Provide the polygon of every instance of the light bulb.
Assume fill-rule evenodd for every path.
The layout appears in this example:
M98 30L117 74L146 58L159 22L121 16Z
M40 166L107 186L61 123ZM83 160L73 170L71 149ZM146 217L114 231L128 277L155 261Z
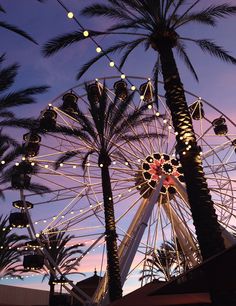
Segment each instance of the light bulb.
M67 17L70 19L72 19L74 16L73 12L68 12Z
M84 37L88 37L89 36L89 32L87 30L83 31L83 33Z

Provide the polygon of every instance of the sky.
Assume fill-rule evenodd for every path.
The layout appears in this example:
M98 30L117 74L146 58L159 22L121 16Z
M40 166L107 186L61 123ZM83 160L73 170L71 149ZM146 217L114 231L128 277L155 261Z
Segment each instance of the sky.
M39 45L35 45L4 29L0 29L1 43L1 53L6 52L8 65L16 62L20 63L21 67L15 87L16 89L36 85L47 85L51 87L47 93L39 96L37 104L21 108L16 112L20 116L38 116L41 110L56 97L70 88L78 84L75 77L78 70L87 60L96 55L95 46L90 40L69 47L48 58L42 56L41 50L44 43L55 36L79 29L73 19L68 19L66 11L62 8L56 0L49 0L42 3L32 0L1 0L0 4L4 7L7 13L0 16L4 20L18 26L31 34ZM189 53L199 77L199 83L197 83L182 64L178 61L181 76L185 89L205 99L221 110L234 121L236 116L235 106L236 88L235 84L236 66L230 65L202 53L200 49L190 46ZM236 45L235 34L236 16L225 19L215 28L209 28L193 26L184 30L184 34L198 38L213 38L236 58ZM155 57L154 51L149 50L145 55L143 49L136 50L123 68L125 75L140 76L146 78L150 77ZM80 10L85 5L96 2L92 0L83 1L79 0L62 0L69 10L73 12L85 29L104 29L109 23L101 19L80 17ZM80 83L103 76L120 75L114 68L110 68L107 59L102 59L81 78ZM37 281L35 285L32 277L27 286L47 288L47 284L42 285ZM217 1L204 0L199 4L203 6L223 2ZM109 43L109 39L104 38L97 40L103 47ZM3 202L3 210L8 211L7 204ZM223 1L236 5L236 1ZM84 269L92 271L94 266ZM21 132L17 132L17 136L21 137ZM114 61L118 58L116 54ZM26 285L24 283L15 285Z

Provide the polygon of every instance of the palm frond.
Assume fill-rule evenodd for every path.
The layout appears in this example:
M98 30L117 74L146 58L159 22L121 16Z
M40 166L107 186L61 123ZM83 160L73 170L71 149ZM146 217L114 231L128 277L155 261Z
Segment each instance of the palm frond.
M75 156L78 155L79 151L75 150L77 151L68 151L65 153L59 158L57 160L55 164L55 169L58 169L59 168L61 163L65 163L64 162L69 160Z
M105 56L112 53L119 52L125 48L129 42L123 41L121 41L111 47L108 48L104 50L102 50L102 53L93 58L82 66L77 74L76 79L78 80L86 73L89 68L99 60Z
M122 21L126 21L130 22L133 21L131 17L124 11L121 11L115 7L111 5L99 4L94 4L84 8L81 12L84 16L88 16L91 17L96 16L100 16L114 18L118 19Z
M135 48L141 43L145 41L145 38L141 38L137 39L133 41L127 43L126 46L127 49L124 53L120 61L119 68L119 69L123 69L122 68L126 61L128 57Z
M176 48L179 56L183 59L187 67L190 71L196 80L197 81L199 81L197 74L187 54L185 48L184 44L179 41L178 40Z
M232 56L225 50L222 47L215 44L214 41L210 40L203 39L201 40L191 40L194 42L204 51L228 63L236 64L236 58L235 58Z
M66 47L81 41L88 38L83 35L83 31L74 31L74 32L61 35L58 36L51 40L50 40L43 45L42 52L43 56L48 57L56 53L60 50L66 48ZM99 36L100 35L104 35L104 33L103 32L89 31L89 35L93 37Z
M32 42L37 45L39 44L28 34L24 31L17 27L8 23L1 21L0 22L0 27L4 28L21 36Z
M33 96L37 94L45 93L48 89L50 87L46 86L42 86L38 87L33 87L25 89L15 92L10 93L6 95L0 97L0 110L2 109L19 106L24 104L28 104L35 103L35 99Z
M1 92L8 89L14 82L15 78L16 77L19 66L20 65L14 64L13 65L6 67L8 68L2 69L0 71L0 92Z

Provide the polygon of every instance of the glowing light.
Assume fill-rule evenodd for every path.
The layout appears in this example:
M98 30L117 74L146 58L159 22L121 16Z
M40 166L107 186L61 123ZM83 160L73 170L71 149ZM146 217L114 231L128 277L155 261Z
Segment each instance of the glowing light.
M40 237L40 234L38 233L36 233L35 237L36 235L36 238Z
M24 157L22 157L22 161L25 161L27 159Z
M152 105L149 104L148 107L148 109L152 109Z
M89 36L89 32L87 30L83 31L83 33L84 37L88 37Z
M161 115L160 114L157 110L156 115L157 117Z
M143 100L144 98L144 96L142 94L140 97L140 100Z
M178 135L178 132L175 132L175 135Z
M1 164L5 164L5 163L4 159L2 162L1 160Z
M102 168L103 166L103 164L98 165Z
M46 168L50 167L46 164L46 165L43 166Z
M109 64L110 67L114 67L115 65L114 61L111 61Z
M31 166L34 166L36 164L33 162L31 162Z
M131 87L132 92L133 91L137 88L133 85Z
M60 167L63 167L63 163L60 163Z
M70 19L72 19L74 16L73 12L68 12L67 17Z
M121 79L125 79L126 77L126 75L125 74L121 74Z
M97 47L96 50L97 53L99 53L103 50L99 47Z
M73 165L74 170L76 167L76 165Z
M168 128L170 131L172 128L172 126L169 125Z
M167 123L167 119L163 119L163 123L166 124Z

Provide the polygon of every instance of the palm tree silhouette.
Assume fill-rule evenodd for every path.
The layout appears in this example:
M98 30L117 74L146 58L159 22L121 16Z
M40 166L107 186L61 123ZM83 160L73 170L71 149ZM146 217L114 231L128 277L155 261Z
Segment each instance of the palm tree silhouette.
M178 241L176 241L177 245L177 250L175 242L167 241L161 244L160 248L153 252L148 256L144 270L141 271L142 275L140 278L140 280L146 279L149 280L157 279L161 281L169 281L174 277L188 270L186 263L186 259L183 250L182 250Z
M28 237L24 235L18 235L14 233L11 232L10 225L8 225L8 217L4 217L2 214L0 217L0 273L1 277L8 277L6 276L13 277L19 277L19 279L22 272L21 255L17 248L22 245L23 241L27 239L28 239Z
M88 148L88 152L70 151L66 152L56 163L56 167L78 154L84 154L82 166L84 169L90 154L97 155L97 163L101 173L101 182L103 195L103 199L105 219L105 231L107 254L108 289L111 302L122 296L122 289L120 277L120 271L118 254L117 249L117 238L115 221L113 197L112 192L112 187L109 170L111 163L111 157L119 156L125 160L118 146L127 141L135 141L144 134L136 135L132 135L131 127L140 126L145 122L153 120L156 115L144 116L145 112L148 108L148 104L145 104L139 108L134 109L130 108L134 93L129 94L122 99L117 94L113 100L110 100L106 86L97 82L86 86L88 98L88 107L89 115L86 115L79 107L75 116L80 124L79 128L64 128L60 126L53 131L63 132L69 135L80 137L86 143ZM91 94L91 89L93 90L97 86L96 94ZM158 137L157 133L150 135L150 137Z
M77 271L80 262L76 261L78 253L82 253L80 249L83 244L79 243L69 246L67 245L70 243L72 244L72 240L75 238L74 236L58 230L57 228L50 228L46 234L42 234L40 238L43 244L46 251L50 256L53 262L49 261L49 272L45 274L43 280L45 277L49 277L49 284L50 288L49 297L49 306L54 305L53 297L55 292L55 284L58 279L59 283L61 279L62 281L64 275L75 273L78 274L80 273ZM54 262L58 266L60 266L60 270L63 274L62 276L56 277L56 272L54 268Z
M230 64L236 64L236 59L210 39L195 39L191 37L184 37L180 34L179 30L192 23L196 23L208 26L215 26L219 19L236 14L236 7L228 4L212 5L200 10L194 11L199 1L189 3L184 0L173 1L145 0L108 0L108 4L99 3L90 5L82 10L82 14L86 16L100 16L109 18L118 22L103 32L89 30L89 36L94 38L102 35L113 36L119 36L125 35L130 39L113 44L105 49L97 56L93 58L81 68L77 76L79 78L97 61L101 58L118 51L123 52L119 68L121 69L132 51L139 46L144 46L145 50L151 47L156 52L157 58L154 68L155 91L157 96L157 82L159 73L162 73L166 95L166 102L171 112L173 124L176 134L177 145L176 150L180 156L180 160L184 170L185 182L195 228L201 251L204 260L225 249L216 214L204 174L202 164L199 147L198 147L183 87L173 51L177 50L177 53L197 79L197 74L188 56L185 43L192 43L198 46L201 50ZM81 30L67 34L61 35L47 42L43 48L43 55L49 56L70 45L86 39Z

